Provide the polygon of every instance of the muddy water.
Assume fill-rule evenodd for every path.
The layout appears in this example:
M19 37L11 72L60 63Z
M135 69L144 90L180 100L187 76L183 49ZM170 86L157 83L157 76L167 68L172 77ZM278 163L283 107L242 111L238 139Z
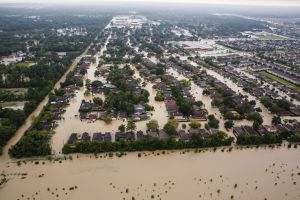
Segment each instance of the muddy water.
M70 101L70 105L66 108L66 112L63 114L64 120L59 121L58 126L55 131L57 132L53 137L51 143L54 154L60 154L63 146L66 142L71 133L80 133L87 132L91 135L96 132L111 132L114 139L114 133L118 131L118 127L122 124L126 125L127 121L123 119L113 119L112 124L106 124L103 120L98 120L93 122L85 120L80 120L78 111L82 100L92 100L93 96L84 96L85 89L81 88L80 90L76 92L76 96ZM136 130L146 131L146 124L150 119L154 119L158 121L160 128L163 128L164 124L168 121L167 111L164 102L157 102L154 100L156 92L152 87L154 85L148 82L145 88L150 94L149 99L149 104L154 106L155 111L151 112L151 116L149 120L142 121L136 122ZM105 82L105 78L103 76L99 77L94 77L94 73L97 65L99 61L97 57L95 64L91 65L87 72L86 78L90 79L92 81L97 79ZM135 70L135 78L142 78L137 70ZM99 56L103 54L103 49L105 49L110 37L109 37L102 50L99 54ZM105 99L105 96L102 94L95 95Z
M3 152L1 156L0 157L0 162L8 158L8 150L12 145L16 144L23 135L30 127L32 123L32 119L34 116L38 116L41 112L43 108L48 102L49 99L47 95L40 103L36 109L28 116L24 124L19 128L15 134L9 141L5 147L3 148ZM75 59L70 67L65 73L54 86L52 90L57 89L59 88L61 83L65 81L67 74L75 68L83 56L86 55L87 52L90 47L89 45L82 54Z
M204 108L207 109L209 115L211 114L213 115L220 121L219 126L220 126L219 129L225 132L230 136L234 136L232 130L226 130L224 126L225 121L222 115L219 111L219 109L211 106L212 99L208 96L202 95L203 91L203 88L202 88L197 85L192 81L191 82L191 92L194 97L195 97L196 101L202 101L204 105ZM186 77L180 74L175 70L172 68L170 68L166 71L170 74L176 77L180 80L187 79ZM204 124L208 122L199 122L203 125L201 126L204 127Z
M272 121L273 115L263 104L261 104L259 100L255 97L246 92L240 87L232 81L231 80L226 78L218 73L212 70L205 68L204 68L207 73L208 74L214 77L220 81L225 84L235 92L238 94L247 95L249 100L254 100L256 103L256 107L260 107L262 110L261 114L264 120L264 124L270 125ZM235 121L235 125L252 125L252 122L250 122L247 120L245 120ZM192 61L190 61L188 60L189 63L195 66L198 66L198 64Z
M293 100L293 104L298 105L296 106L300 106L300 101L296 101L298 100L292 98L285 93L281 91L276 87L268 83L264 83L264 86L268 86L270 89L270 90L274 89L278 94L280 97L285 98L290 101ZM256 77L251 74L250 74L244 70L240 69L241 70L236 70L238 71L250 77L250 78L257 79Z
M21 109L19 110L23 110L24 106L26 102L27 101L12 101L8 102L4 102L0 103L0 104L2 107L3 108L10 108L16 110Z
M245 95L247 95L249 100L249 101L253 100L256 102L256 106L261 108L262 110L261 114L264 120L264 124L266 124L270 125L272 120L273 116L264 105L262 105L258 99L246 92L240 87L238 86L232 81L224 77L216 72L212 70L206 69L207 73L218 79L220 81L224 83L230 88L238 94Z
M154 89L153 88L154 84L149 82L146 82L146 86L143 88L148 91L150 95L149 96L149 104L154 107L154 111L152 112L151 113L151 119L157 120L160 128L164 128L163 127L167 122L169 118L168 119L168 115L166 107L164 102L161 102L155 101L155 96L157 91ZM134 70L135 71L135 75L134 75L136 79L140 78L140 79L144 80L137 69L131 66Z
M62 161L62 163L45 161L45 165L40 161L38 165L28 162L17 167L16 163L8 163L0 166L0 170L7 175L8 181L0 191L0 199L10 200L17 199L49 199L70 199L75 200L90 199L133 199L152 199L152 195L157 199L181 200L186 199L230 199L233 194L233 199L250 200L256 199L293 200L300 198L300 178L299 173L300 161L299 157L300 149L282 147L277 149L251 149L239 150L235 149L231 152L221 152L219 148L216 152L209 151L198 153L191 152L183 154L179 151L173 152L167 152L158 156L147 153L138 159L137 153L131 153L124 157L103 158L87 155L80 155L78 159L74 154L72 160ZM25 180L15 173L27 173ZM69 188L77 186L77 189L69 190Z

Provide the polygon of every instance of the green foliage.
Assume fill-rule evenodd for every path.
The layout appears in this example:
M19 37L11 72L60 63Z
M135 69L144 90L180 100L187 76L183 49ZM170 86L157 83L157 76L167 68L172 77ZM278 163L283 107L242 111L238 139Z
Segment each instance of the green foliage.
M191 116L193 113L193 103L189 100L183 97L182 88L181 86L172 86L171 88L172 94L175 99L178 106L179 106L179 110L183 115L187 116Z
M145 125L147 126L147 130L153 131L157 131L159 129L159 125L157 120L151 120Z
M147 111L154 111L154 107L146 103L147 104L144 104L146 112Z
M224 123L225 128L228 129L233 128L234 124L235 123L231 120L227 121Z
M45 156L51 154L51 149L49 141L52 133L47 131L28 131L17 143L16 145L9 149L9 155L13 157L19 158L23 157L40 156Z
M99 97L94 97L93 100L94 103L100 106L103 104L103 100Z
M156 93L155 100L156 101L164 101L164 93L159 91Z
M103 121L107 124L111 124L112 122L112 118L108 116L104 118Z
M23 94L19 94L8 91L2 90L0 90L0 101L20 101L25 100L25 95Z
M192 120L189 124L190 127L194 129L200 128L201 127L201 123L195 120Z
M277 125L277 124L281 124L282 122L280 116L274 116L272 119L272 124Z
M149 136L145 136L144 140L138 141L126 141L122 140L115 142L98 142L94 141L88 142L78 142L74 144L76 145L71 145L65 144L62 151L66 154L73 153L91 153L114 152L121 152L144 151L167 150L175 149L196 148L216 147L223 146L230 146L234 138L230 137L228 138L226 134L222 132L218 132L218 133L210 135L209 137L204 139L198 134L192 135L191 139L188 143L181 140L176 141L176 139L172 137L166 140L162 140L158 138L154 138Z
M241 118L242 117L238 114L235 114L229 111L225 113L224 117L229 120L240 120Z
M189 80L185 79L183 79L182 82L183 86L186 87L190 87L191 86L191 82Z
M250 135L240 136L237 137L237 144L240 145L254 145L269 144L273 144L280 143L282 142L281 138L277 135L265 134L267 135L259 136L254 136Z
M248 114L247 119L252 121L256 121L260 123L261 125L263 122L262 116L258 113L256 112L251 112L253 113Z
M131 131L135 130L136 129L136 125L134 121L130 120L127 122L126 130Z
M268 96L264 96L260 98L261 103L271 111L272 113L277 114L281 111L289 111L291 106L289 102L287 100L283 99L272 99Z
M117 67L113 67L109 74L108 78L112 83L112 84L116 85L119 90L115 92L109 92L107 93L107 97L105 100L105 104L109 109L110 110L114 110L129 113L127 114L132 114L134 111L134 105L139 103L142 102L148 102L149 100L149 92L143 89L142 89L140 94L136 94L134 93L135 89L133 85L128 83L125 77L126 73L128 75L132 73L133 71L129 68L118 69Z
M165 132L169 135L175 135L177 133L178 123L176 120L169 120L164 126L164 128L163 128Z
M25 120L25 116L24 114L21 110L17 110L9 109L8 108L4 109L0 108L0 148L5 145L8 140L13 136L18 127L22 125Z
M212 115L210 115L208 116L209 122L208 120L208 125L212 128L218 129L219 127L219 120L214 117L216 116Z
M121 124L118 128L119 131L124 132L125 132L126 128L127 127L123 124Z

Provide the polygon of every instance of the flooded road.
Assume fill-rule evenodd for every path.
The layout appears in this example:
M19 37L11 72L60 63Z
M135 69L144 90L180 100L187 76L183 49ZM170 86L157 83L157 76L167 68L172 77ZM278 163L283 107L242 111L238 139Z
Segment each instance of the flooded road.
M254 100L256 103L256 107L260 107L262 111L261 114L263 118L264 122L264 124L269 125L271 125L272 119L274 115L263 105L260 102L257 98L244 91L244 90L232 81L226 78L214 71L209 69L204 69L208 72L206 73L216 78L220 81L224 83L235 92L238 94L244 95L248 96L248 99L249 101ZM252 123L251 124L252 126Z
M5 160L8 159L9 159L8 152L9 148L18 142L19 140L30 127L32 123L32 120L34 116L38 116L42 111L44 106L48 103L49 98L48 95L40 102L40 103L36 109L29 115L23 125L19 128L15 134L8 142L3 148L3 151L1 156L0 157L0 163ZM67 74L75 68L83 56L86 55L87 52L90 47L90 45L89 45L80 56L77 57L73 62L69 68L61 78L57 81L52 90L60 88L60 84L65 81Z
M0 191L0 199L10 200L19 199L65 199L80 200L88 198L89 200L104 199L164 199L169 200L196 199L230 199L251 200L255 199L290 200L300 199L300 178L299 171L300 161L299 157L300 149L287 149L287 146L273 149L269 148L249 149L240 150L235 148L230 152L218 150L214 152L210 150L199 153L178 151L161 153L157 155L147 151L139 158L136 153L130 153L126 156L121 158L115 157L110 158L100 154L96 157L92 155L79 155L79 159L73 154L73 159L60 162L48 161L39 161L39 164L27 161L27 165L23 163L19 167L14 163L8 163L0 166L0 171L5 174L8 181Z
M234 136L232 130L226 130L224 126L225 121L223 117L218 108L214 107L211 106L212 99L208 96L204 95L202 95L203 91L203 88L202 88L197 85L192 81L191 82L191 92L193 96L194 96L196 101L202 101L204 105L204 108L207 109L208 113L208 115L212 114L220 121L219 125L220 127L219 128L220 130L225 132L230 136ZM173 68L169 68L167 71L167 72L180 80L186 79L188 78L181 74L180 74L175 70ZM203 125L201 126L204 127L204 124L208 122L206 121L202 122L199 122Z
M240 94L244 96L248 96L248 99L249 101L254 100L256 103L256 107L260 107L262 111L260 114L262 115L264 122L265 125L271 125L273 116L274 116L257 98L246 92L240 87L235 83L229 79L214 71L210 69L206 68L203 67L203 68L209 76L210 75L220 81L225 84L237 94ZM247 120L236 120L235 123L235 125L248 125L252 126L253 122L251 122ZM187 61L191 64L197 67L200 66L196 63L191 61Z
M118 127L122 124L126 125L127 121L124 119L113 119L111 123L107 124L102 120L90 121L86 120L82 120L78 117L79 113L79 108L82 100L92 100L92 98L96 96L101 97L104 101L105 97L104 94L98 94L94 96L84 96L85 89L84 87L76 91L76 96L70 101L70 105L66 109L66 111L63 115L64 119L58 122L58 126L55 130L55 135L53 135L51 143L53 154L61 154L62 147L67 141L71 133L77 133L81 134L87 132L91 135L96 132L101 132L103 133L108 132L112 132L112 137L114 140L114 133L118 131ZM149 104L154 107L154 111L150 112L151 114L150 119L136 122L136 129L137 131L141 130L145 132L147 128L146 124L152 119L158 120L159 128L163 128L168 119L166 108L164 102L158 102L154 100L156 93L156 91L152 88L154 84L147 82L145 88L150 94L149 99ZM104 45L102 49L97 56L96 62L91 65L87 71L84 83L88 77L92 81L97 80L106 81L105 77L101 76L96 78L94 75L99 62L99 56L101 56L106 48L111 36L110 34ZM132 66L130 67L136 71L134 76L136 79L140 78L143 80L138 71Z
M264 86L268 86L270 89L271 90L275 90L279 96L283 98L283 99L287 99L288 101L292 101L294 105L300 106L300 101L297 100L292 98L292 97L283 92L276 87L266 82L265 81ZM250 77L254 79L258 79L255 76L249 73L242 69L238 69L240 70L236 70L244 74L245 75Z
M4 149L4 154L0 159L0 181L6 178L7 182L0 186L0 199L8 200L25 199L31 200L38 199L56 200L111 199L139 200L154 199L174 200L191 199L228 199L251 200L255 199L290 200L300 199L300 149L297 145L287 149L287 144L274 148L266 147L242 149L238 146L222 148L201 150L201 152L193 150L165 151L130 153L123 157L111 156L107 154L88 155L74 154L59 160L52 159L18 161L8 158L7 151L10 145L14 145L31 125L31 117L40 113L43 107L48 101L47 96L37 109L20 129L16 135ZM51 142L54 156L65 157L59 153L71 133L116 132L120 124L126 124L126 120L114 119L111 124L106 124L102 121L98 120L94 122L79 120L78 111L82 100L91 100L93 96L85 96L85 86L80 89L76 91L76 96L72 99L56 129ZM157 91L153 87L153 83L146 82L145 89L150 93L149 104L155 108L150 118L158 121L160 128L167 122L168 118L164 102L156 102L154 98ZM191 91L196 100L201 100L210 114L214 114L220 121L220 129L233 136L232 132L226 131L224 127L224 120L218 109L211 107L212 98L202 95L203 89L191 82ZM105 77L94 77L99 60L109 40L109 36L103 48L96 56L96 62L89 67L84 83L87 79L105 81ZM208 74L212 75L227 84L235 91L245 95L242 90L233 83L211 70L207 70ZM180 79L187 79L171 68L166 72ZM137 130L146 130L146 121L136 122ZM235 122L236 125L252 125L251 121L244 120ZM129 66L135 71L134 78L144 80L134 66ZM265 123L269 123L271 118L270 114L263 112ZM68 71L72 70L85 53L76 59ZM59 88L59 83L65 80L67 72L54 87ZM157 62L157 58L151 57L152 61ZM96 94L102 98L105 98L103 94ZM205 122L201 122L203 127ZM251 100L251 96L247 94Z

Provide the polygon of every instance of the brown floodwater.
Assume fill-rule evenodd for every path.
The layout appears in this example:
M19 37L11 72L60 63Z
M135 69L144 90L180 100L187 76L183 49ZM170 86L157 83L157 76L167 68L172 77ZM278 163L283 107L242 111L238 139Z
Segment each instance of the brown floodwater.
M3 108L11 108L9 109L19 110L17 109L23 110L24 106L26 102L27 101L10 101L8 102L1 102L0 104L2 107Z
M214 107L211 106L212 99L208 96L204 95L202 95L203 91L203 88L202 88L197 85L192 81L191 82L191 92L193 96L194 96L196 101L202 101L204 105L204 108L207 109L209 115L212 114L220 121L220 125L219 129L228 133L228 135L233 136L233 134L231 130L227 131L224 126L225 121L223 117L218 108ZM174 70L173 68L169 68L167 71L167 72L180 80L186 79L188 78ZM203 122L199 122L203 125L201 126L204 127L204 124L208 122L205 121Z
M21 199L70 199L75 200L90 199L167 199L173 200L192 199L232 199L251 200L255 199L290 200L300 199L300 168L300 149L290 148L283 146L278 148L240 149L233 148L231 152L227 152L228 146L223 153L220 148L215 152L209 150L199 153L179 151L167 151L163 155L161 150L154 154L145 151L139 159L137 153L129 153L123 157L104 158L104 154L92 155L79 155L79 159L73 154L73 160L64 160L60 163L52 161L39 161L39 165L29 161L18 166L9 159L0 165L0 171L5 174L8 181L0 190L0 199L10 200Z
M273 116L274 116L265 106L261 104L259 100L255 97L246 92L240 87L232 81L229 79L228 79L214 71L209 69L206 69L207 73L212 76L216 78L220 81L224 83L235 92L238 94L245 95L243 96L247 95L249 101L253 100L256 102L256 106L261 108L262 110L261 114L263 118L264 122L264 124L270 125L272 121Z
M0 157L0 162L8 158L8 152L9 148L18 142L19 140L30 127L32 123L32 118L39 115L43 109L43 107L47 104L49 99L48 94L40 103L36 109L29 115L23 125L17 130L15 134L8 142L3 148L3 152L1 156ZM91 46L88 46L83 53L74 60L72 64L62 77L57 81L52 90L57 89L59 88L61 83L65 81L67 74L75 68L83 56L86 55L87 52L90 47Z
M44 160L34 161L26 160L19 163L7 156L7 148L16 143L31 124L31 116L39 114L42 108L47 102L49 98L45 98L36 111L32 114L5 148L4 154L0 159L0 180L5 177L8 181L0 187L0 199L6 200L29 199L55 200L64 199L80 200L85 199L124 199L128 200L139 199L168 199L172 200L193 199L232 199L251 200L255 199L290 200L300 199L300 149L295 147L289 148L285 145L274 148L266 147L243 149L235 147L230 152L228 147L215 150L209 149L196 153L192 150L170 151L142 152L140 158L137 153L130 153L120 158L115 156L110 157L105 154L91 155L73 154L71 160L68 155L66 160L54 161ZM60 121L51 142L54 155L59 156L62 147L71 133L117 131L119 125L127 123L120 119L114 119L111 124L106 124L102 121L91 122L87 121L81 121L78 117L78 110L82 99L91 100L93 96L84 96L85 88L76 91L76 97L72 99L63 116L64 120ZM149 102L155 109L152 113L151 119L157 119L161 128L168 120L166 108L163 102L156 102L154 98L156 93L151 82L147 82L145 89L150 92ZM191 90L196 99L203 101L209 114L215 114L220 121L221 130L224 130L224 121L218 109L211 107L211 98L202 95L203 89L192 83ZM86 79L105 81L105 77L93 77L102 51L97 56L96 63L89 68ZM145 130L147 121L136 122L137 130ZM168 72L181 79L186 78L170 68ZM222 77L216 77L229 84L233 90L241 90ZM135 78L141 78L139 72L135 69ZM247 119L236 123L248 124ZM56 85L56 87L65 79L65 75ZM78 57L70 69L75 68ZM270 116L266 115L265 123ZM212 75L218 76L212 72L208 72ZM105 98L103 94L99 94L100 97Z
M271 90L275 90L279 96L283 98L293 102L293 104L298 105L296 106L300 106L300 101L296 99L293 99L293 98L282 91L280 90L275 86L266 82L265 81L264 86L268 86L270 89ZM246 69L240 69L236 70L251 78L256 79L258 79L253 75L251 74L246 71L244 70Z
M71 133L80 133L87 132L91 135L96 132L111 132L114 139L114 133L118 131L118 127L122 124L126 125L127 123L126 119L121 119L117 118L112 120L111 124L107 124L101 120L94 121L82 120L78 117L79 113L79 108L82 100L92 100L93 96L85 96L84 94L85 90L84 87L76 92L76 96L70 101L70 105L66 108L66 112L62 115L64 119L58 122L58 126L55 130L55 134L52 138L51 142L53 154L60 154L63 146L66 142ZM154 111L150 112L151 114L150 119L136 122L136 131L141 130L145 132L147 128L146 125L151 119L157 120L161 129L168 120L168 116L164 102L158 102L154 100L156 92L153 88L153 83L147 82L144 88L150 93L149 100L149 104L154 107ZM97 80L106 81L105 76L95 77L94 73L99 62L99 56L101 56L108 43L111 36L109 36L105 44L100 52L96 57L96 63L92 64L87 71L85 79L89 79L92 81ZM138 71L132 65L131 67L135 72L134 76L136 79L140 78L143 80ZM104 99L105 99L104 93L95 95Z

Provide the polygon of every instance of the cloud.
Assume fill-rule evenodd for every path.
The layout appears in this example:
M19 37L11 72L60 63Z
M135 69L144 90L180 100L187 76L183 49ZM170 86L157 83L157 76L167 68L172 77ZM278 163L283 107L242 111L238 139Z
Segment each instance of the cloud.
M273 6L300 6L300 1L298 0L0 0L0 3L36 3L57 4L75 4L73 3L80 4L98 4L105 3L120 2L124 3L129 2L133 2L142 3L144 2L156 4L154 3L184 3L189 4L193 3L220 4L238 5L242 5Z

